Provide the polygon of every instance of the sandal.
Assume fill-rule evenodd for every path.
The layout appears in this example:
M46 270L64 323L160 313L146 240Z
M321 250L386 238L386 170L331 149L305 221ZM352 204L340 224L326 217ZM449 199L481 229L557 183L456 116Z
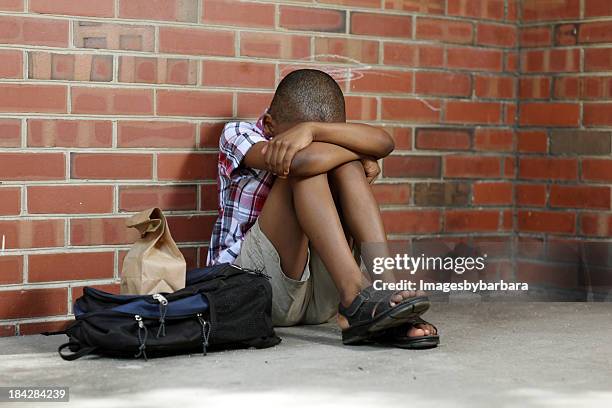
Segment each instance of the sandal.
M371 339L381 344L390 345L404 349L425 349L434 348L439 345L439 332L436 326L419 317L407 323L386 330L378 336ZM435 329L436 333L435 335L430 335L414 337L406 336L408 331L414 324L429 324Z
M400 291L376 290L372 285L361 291L353 301L349 307L345 307L340 303L338 312L347 319L350 327L342 331L342 338L343 344L355 344L368 339L375 333L412 321L428 310L430 306L430 302L426 296L409 298L393 306L389 305L393 296Z

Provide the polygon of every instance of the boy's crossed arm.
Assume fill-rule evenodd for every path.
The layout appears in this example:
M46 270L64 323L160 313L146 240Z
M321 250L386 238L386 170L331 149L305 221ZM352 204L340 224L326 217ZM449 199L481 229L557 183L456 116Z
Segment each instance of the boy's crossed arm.
M362 160L366 173L378 173L375 160L387 156L394 148L394 141L384 130L363 124L305 122L294 126L276 136L269 142L259 142L250 149L245 157L245 165L249 167L267 170L281 177L294 176L302 177L315 175L324 173L342 164L356 160Z

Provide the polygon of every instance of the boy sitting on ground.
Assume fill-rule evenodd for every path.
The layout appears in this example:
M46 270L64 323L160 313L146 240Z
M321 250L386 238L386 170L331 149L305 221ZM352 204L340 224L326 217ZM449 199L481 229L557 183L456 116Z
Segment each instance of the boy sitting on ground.
M323 71L303 69L289 73L279 84L269 108L256 123L231 122L226 125L221 136L218 168L219 216L213 229L208 256L208 264L229 262L245 268L260 270L269 275L273 291L272 321L275 325L320 324L337 315L344 345L373 341L386 342L405 348L433 347L439 343L436 328L419 317L430 305L423 292L407 291L377 291L365 280L353 250L365 244L375 244L377 256L388 256L388 245L379 209L370 186L380 171L377 160L387 156L394 148L394 140L384 131L366 124L346 124L344 97L338 84Z

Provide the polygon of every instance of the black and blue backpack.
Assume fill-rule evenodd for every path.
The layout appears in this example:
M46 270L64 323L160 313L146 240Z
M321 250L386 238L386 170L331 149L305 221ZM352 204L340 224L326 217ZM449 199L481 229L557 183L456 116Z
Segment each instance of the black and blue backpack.
M70 338L68 342L60 346L58 351L63 360L73 360L92 353L106 356L143 358L190 353L201 353L206 355L207 351L241 348L267 348L278 344L281 340L274 332L271 319L272 290L267 276L260 272L248 270L229 264L220 264L215 266L191 270L187 274L185 288L175 292L150 295L116 295L89 287L84 288L83 296L77 299L74 305L75 320L63 331L43 334L66 334Z

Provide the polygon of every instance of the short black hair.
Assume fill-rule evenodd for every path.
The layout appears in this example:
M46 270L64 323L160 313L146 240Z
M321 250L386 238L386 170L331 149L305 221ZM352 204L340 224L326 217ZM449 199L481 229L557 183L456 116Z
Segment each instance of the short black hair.
M324 122L346 122L344 95L336 81L328 74L322 71L313 69L300 69L290 73L283 78L277 87L275 94L271 103L269 112L273 119L279 123L296 123L309 121Z

